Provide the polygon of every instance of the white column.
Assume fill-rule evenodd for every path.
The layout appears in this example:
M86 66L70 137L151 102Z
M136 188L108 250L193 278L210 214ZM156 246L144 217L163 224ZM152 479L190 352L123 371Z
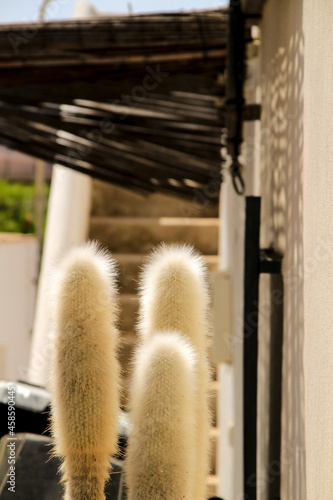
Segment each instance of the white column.
M46 386L48 374L48 340L50 331L49 310L49 300L50 276L55 265L68 248L86 241L90 211L91 189L91 177L76 172L66 167L55 165L53 171L49 202L48 203L48 214L41 268L39 280L33 332L33 336L28 375L28 380L33 383Z
M243 423L242 398L242 375L243 371L242 356L242 332L243 298L244 208L244 197L236 195L229 176L222 185L220 217L222 224L220 246L221 257L220 262L220 271L230 273L231 279L231 287L233 360L231 364L220 363L218 367L219 392L218 403L218 418L219 438L217 462L217 468L219 481L218 486L218 495L227 500L234 500L241 493L242 483L243 443L242 445Z

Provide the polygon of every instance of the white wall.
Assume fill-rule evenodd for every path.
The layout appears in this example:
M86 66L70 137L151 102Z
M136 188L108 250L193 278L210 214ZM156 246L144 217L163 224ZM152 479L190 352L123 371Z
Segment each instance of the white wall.
M324 499L333 499L333 327L333 184L333 32L332 28L333 14L332 2L325 0L304 1L304 27L305 47L304 86L304 270L304 325L305 413L307 496L308 500Z
M0 233L0 379L16 380L25 378L27 373L31 336L32 323L36 290L38 258L38 243L36 237L29 235Z

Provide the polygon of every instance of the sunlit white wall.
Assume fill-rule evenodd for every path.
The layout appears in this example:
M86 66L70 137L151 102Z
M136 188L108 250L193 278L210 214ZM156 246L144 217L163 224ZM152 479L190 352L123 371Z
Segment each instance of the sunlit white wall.
M333 37L332 22L333 16L332 3L325 0L319 0L316 2L304 1L304 28L305 50L304 81L304 265L304 362L305 384L305 427L307 499L333 499L333 333L333 222L333 91Z
M261 244L263 248L272 247L283 255L284 308L283 313L282 417L281 456L281 499L306 500L304 396L303 350L304 342L304 232L308 223L304 216L304 163L303 153L304 131L307 124L304 117L304 69L310 62L305 49L309 41L304 38L303 11L305 2L301 0L269 0L264 4L261 28L262 127L261 134L262 200L261 227ZM261 457L268 457L267 450L267 411L269 399L269 349L270 335L269 316L260 326L260 339L262 350L259 369L262 386L262 403L260 407ZM258 499L267 500L270 482L275 473L274 464L261 462ZM267 293L261 295L260 306L270 297L269 286L260 290ZM318 498L330 498L319 494Z
M25 378L27 373L31 336L32 323L36 290L38 255L38 243L36 238L31 235L0 233L0 379L16 380Z

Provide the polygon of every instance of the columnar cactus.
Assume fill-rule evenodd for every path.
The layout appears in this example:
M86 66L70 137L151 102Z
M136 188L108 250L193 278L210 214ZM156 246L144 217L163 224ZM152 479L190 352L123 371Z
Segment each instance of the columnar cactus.
M141 278L141 294L139 324L138 324L141 340L145 346L158 332L176 331L192 343L197 354L197 375L195 405L194 411L196 420L195 438L191 446L191 450L195 459L195 471L190 498L201 500L205 497L207 476L209 472L209 443L210 415L208 401L208 395L210 375L207 353L207 338L209 331L208 313L209 303L209 297L206 267L202 257L197 254L191 247L178 245L163 245L154 252L143 271ZM165 385L166 392L172 390ZM168 426L172 427L174 422L170 421ZM167 445L163 453L168 453ZM154 438L159 439L158 434ZM175 496L173 500L179 499Z
M93 242L71 250L62 262L54 279L52 315L53 319L51 380L52 396L52 429L56 454L62 458L62 471L66 491L65 496L66 500L104 500L104 486L110 469L109 456L117 451L117 425L119 406L119 367L116 355L118 333L116 326L118 312L114 261Z
M129 491L129 500L193 500L193 484L195 477L195 391L197 382L195 368L195 354L191 344L179 334L174 332L157 333L148 341L143 343L136 352L134 374L131 395L131 414L133 429L129 439L127 455L127 480Z

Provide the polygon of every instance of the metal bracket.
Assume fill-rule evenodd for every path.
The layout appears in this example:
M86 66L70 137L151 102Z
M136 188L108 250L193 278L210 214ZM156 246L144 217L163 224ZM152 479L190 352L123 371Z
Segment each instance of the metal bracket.
M260 120L261 116L261 104L247 104L242 107L242 119L245 121L251 121ZM228 122L229 118L227 117L228 113L233 115L236 109L235 106L227 105L220 99L217 103L219 118L221 122L226 123Z
M243 114L242 116L244 121L249 121L260 120L261 116L261 105L259 104L248 104L243 107Z
M260 260L259 273L272 274L281 274L282 261L282 257L276 252L273 249L270 248L266 249L260 249Z

